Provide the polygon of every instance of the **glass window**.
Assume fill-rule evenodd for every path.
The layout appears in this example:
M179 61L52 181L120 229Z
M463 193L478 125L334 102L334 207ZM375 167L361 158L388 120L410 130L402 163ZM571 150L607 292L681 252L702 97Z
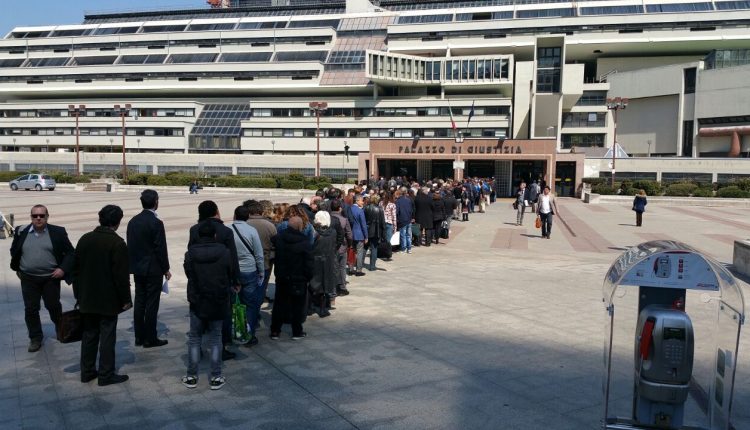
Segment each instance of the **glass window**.
M219 54L172 54L167 61L167 63L174 64L201 63L213 63L218 55Z
M233 30L235 27L236 23L210 23L206 24L193 24L189 26L188 31L210 31Z
M53 58L31 58L28 60L27 67L60 67L66 65L70 59L69 57L57 57Z
M638 14L643 13L643 7L640 5L628 5L624 6L610 6L588 7L581 7L579 14L582 15L615 15L634 14Z
M182 24L178 25L167 25L145 26L143 28L143 33L169 32L181 32L186 29L186 25Z
M72 64L76 64L80 66L95 65L113 65L118 56L91 56L89 57L75 57Z
M735 1L715 2L716 8L719 10L733 10L746 9L750 9L750 1Z
M711 3L674 3L670 4L650 4L646 5L646 11L650 13L666 13L683 12L706 11L713 10Z
M684 94L691 94L695 93L696 83L696 78L697 68L685 68L684 71Z
M328 54L328 51L290 51L286 52L277 52L274 61L277 62L286 62L309 61L313 61L324 62Z
M565 17L574 16L575 9L571 8L558 8L556 9L544 9L522 10L517 10L517 18L532 18L555 17Z
M250 52L246 53L225 53L220 56L219 62L231 63L254 62L266 62L270 61L272 54L271 52Z

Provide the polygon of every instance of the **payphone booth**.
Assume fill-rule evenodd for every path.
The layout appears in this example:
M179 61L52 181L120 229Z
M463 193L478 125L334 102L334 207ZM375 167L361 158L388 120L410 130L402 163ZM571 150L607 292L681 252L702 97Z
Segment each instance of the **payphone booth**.
M718 262L683 243L674 241L650 241L632 248L619 257L611 266L604 281L603 296L606 312L603 391L604 395L604 429L681 429L728 430L732 428L730 424L740 330L744 320L744 299L739 285L731 273Z

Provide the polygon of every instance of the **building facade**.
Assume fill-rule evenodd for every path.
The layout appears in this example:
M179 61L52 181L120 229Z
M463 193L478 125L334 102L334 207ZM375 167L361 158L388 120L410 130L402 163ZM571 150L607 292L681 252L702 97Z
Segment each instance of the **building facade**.
M126 151L131 168L149 172L184 170L205 174L315 173L318 153L322 174L338 178L397 173L449 176L446 154L414 153L408 157L423 157L423 168L380 166L368 155L389 139L441 147L447 139L465 147L503 146L505 142L542 142L554 163L584 163L576 154L598 147L611 147L615 139L631 156L692 158L747 157L750 152L750 84L750 1L677 2L673 0L551 1L518 0L452 1L354 0L251 0L218 3L216 8L87 15L82 24L14 28L0 43L0 169L75 169L73 150L85 152L84 171L119 171L113 153ZM519 154L502 161L486 153L483 168L476 162L460 174L496 176L510 188L527 173L533 177L558 172L553 179L561 192L563 184L580 182L583 166L551 165ZM628 108L618 112L617 126L606 102L609 97L628 97ZM113 105L130 105L124 121ZM326 102L327 109L316 113L309 103Z

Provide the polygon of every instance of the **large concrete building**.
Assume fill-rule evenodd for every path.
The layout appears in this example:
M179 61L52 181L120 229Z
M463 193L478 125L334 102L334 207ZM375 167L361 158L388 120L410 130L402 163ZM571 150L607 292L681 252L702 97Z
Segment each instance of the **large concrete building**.
M464 175L495 176L507 193L517 179L543 177L567 195L592 168L605 175L608 167L597 161L585 171L583 154L612 147L615 137L626 153L638 157L660 157L678 173L708 157L749 157L750 141L750 1L679 2L672 0L556 1L536 0L435 1L431 0L242 0L216 3L217 8L86 15L83 24L14 28L0 43L0 170L41 168L73 171L76 167L76 114L80 133L78 160L82 171L118 171L124 144L129 168L147 172L186 171L207 174L315 173L317 153L322 174L338 178L405 174L420 177ZM650 177L636 158L618 161L620 174ZM750 160L731 161L731 171L711 170L708 174L750 175ZM628 108L617 112L617 129L607 98L628 97ZM327 109L319 112L320 152L318 148L316 112L310 102L326 102ZM127 104L124 140L120 115ZM454 170L453 161L463 161L464 170ZM460 158L473 147L478 153Z

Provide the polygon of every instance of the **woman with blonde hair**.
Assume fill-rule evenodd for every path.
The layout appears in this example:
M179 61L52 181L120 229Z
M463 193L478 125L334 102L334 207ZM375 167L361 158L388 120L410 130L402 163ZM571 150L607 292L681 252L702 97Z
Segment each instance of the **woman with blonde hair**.
M289 207L289 203L279 203L274 205L273 212L271 220L277 227L285 220L285 215Z
M641 228L642 224L642 216L645 211L645 207L647 203L646 193L644 189L640 189L638 193L635 197L633 203L632 209L636 214L636 226Z

